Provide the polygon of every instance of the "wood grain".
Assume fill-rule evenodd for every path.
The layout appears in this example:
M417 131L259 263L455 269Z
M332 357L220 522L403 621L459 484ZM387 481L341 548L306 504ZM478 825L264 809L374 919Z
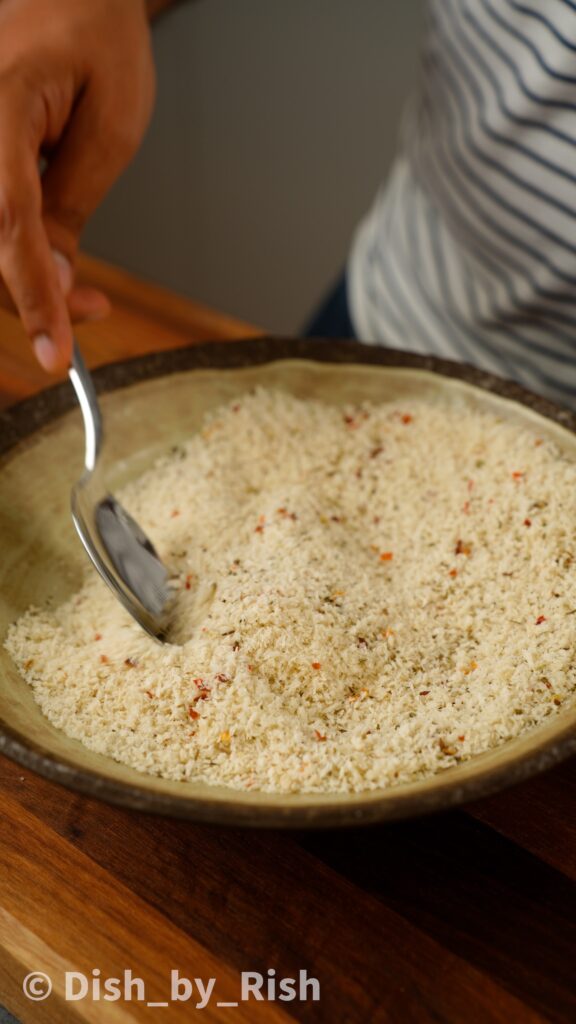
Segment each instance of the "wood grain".
M566 764L510 790L493 796L471 806L469 811L474 817L525 848L537 857L576 881L576 758Z
M262 334L260 329L178 296L154 284L139 280L129 273L87 256L79 258L79 279L81 283L89 283L107 294L112 304L112 313L105 321L94 324L85 324L78 327L77 334L87 363L91 367L141 354L184 346L202 341L231 340ZM29 342L16 318L0 309L0 408L36 392L54 382L56 378L47 376L35 361Z
M55 999L64 1004L64 971L77 971L91 978L95 968L105 977L118 977L131 966L135 976L144 979L146 1002L167 1000L171 971L177 968L183 977L217 978L218 1000L235 1002L238 998L238 981L231 967L180 929L100 866L61 838L4 792L2 803L3 831L0 847L0 941L11 966L10 975L14 981L14 966L22 977L30 971L44 971L53 979ZM264 1019L280 1024L289 1019L276 1004L239 1003L233 1018L245 1024ZM119 1022L148 1020L151 1012L141 1000L111 1004L111 1016L106 1006L106 1019ZM96 1002L84 999L66 1004L66 1020L101 1021L102 1009ZM181 1005L171 1003L163 1009L163 1020L181 1020ZM212 1001L203 1009L203 1020L216 1021L222 1018ZM20 1015L30 1013L30 1004L19 1006Z
M47 781L36 780L4 761L0 775L0 792L3 796L14 786L26 814L41 815L42 831L50 826L61 838L105 869L141 899L145 899L172 924L236 969L267 970L271 963L279 973L291 974L302 967L322 980L322 1004L307 1007L305 1020L338 1021L345 993L347 1021L388 1020L396 1011L415 1012L419 1005L426 1006L433 1020L476 1022L522 1020L528 1022L544 1019L484 972L416 926L354 878L348 877L305 848L315 840L294 839L279 833L258 833L194 827L184 822L152 819L56 790ZM363 849L376 833L352 831L341 835L328 834L315 841L334 850ZM400 827L386 829L392 848L397 850L404 831ZM395 875L386 871L391 887Z
M576 1019L574 968L576 949L576 761L455 813L359 831L295 834L215 829L134 813L74 794L0 758L0 999L27 1024L190 1019L191 1007L148 1008L137 1003L65 1003L61 992L64 971L98 968L112 976L127 967L146 980L151 999L162 999L172 967L196 977L216 976L219 999L238 998L240 971L275 969L280 977L306 969L322 985L320 1002L252 1003L234 1009L211 1006L202 1019L221 1021L246 1020L406 1024L531 1024L546 1021L566 1024ZM234 339L259 333L255 328L195 304L96 261L82 259L83 279L109 293L115 309L108 322L83 327L80 340L91 364L208 339ZM5 404L46 385L15 322L0 314L0 391ZM30 969L54 973L55 991L45 1003L31 1003L22 995L22 980Z

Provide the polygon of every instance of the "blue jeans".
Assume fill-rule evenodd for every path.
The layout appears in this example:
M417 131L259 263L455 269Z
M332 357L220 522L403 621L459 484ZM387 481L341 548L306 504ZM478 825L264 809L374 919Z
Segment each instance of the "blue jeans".
M347 282L346 273L344 272L304 329L301 334L305 337L353 339L356 337L350 315L347 291Z

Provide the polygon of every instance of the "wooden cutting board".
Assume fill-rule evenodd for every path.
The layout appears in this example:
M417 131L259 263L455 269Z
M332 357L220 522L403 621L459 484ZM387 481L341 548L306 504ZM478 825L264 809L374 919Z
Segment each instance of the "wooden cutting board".
M5 759L0 759L0 1000L25 1023L190 1021L200 996L194 979L216 979L212 998L199 1019L207 1021L302 1021L350 1024L432 1022L448 1024L504 1024L576 1021L576 761L460 811L417 821L342 832L308 833L252 832L203 827L116 809L49 783ZM91 365L202 340L235 339L259 333L256 328L183 299L90 258L81 259L83 279L109 292L115 310L107 322L82 328L82 346ZM0 313L0 403L6 405L47 385L16 322ZM259 972L267 981L271 970L278 979L305 973L319 982L320 1000L241 1002L241 972ZM146 986L143 1000L136 984L131 1001L97 999L97 983L129 972ZM23 994L23 979L37 970L50 976L54 988L46 1000L32 1001ZM169 1002L171 971L193 980L191 1001ZM65 972L84 975L87 997L65 1001Z

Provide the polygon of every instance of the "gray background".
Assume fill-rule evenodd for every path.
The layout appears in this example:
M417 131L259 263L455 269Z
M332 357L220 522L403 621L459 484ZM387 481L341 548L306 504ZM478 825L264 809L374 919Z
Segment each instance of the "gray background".
M158 22L153 35L158 71L158 100L153 122L140 154L91 222L83 237L85 249L185 294L275 331L295 332L343 264L353 228L368 206L393 157L402 102L417 80L417 54L422 28L422 0L199 0L176 8Z

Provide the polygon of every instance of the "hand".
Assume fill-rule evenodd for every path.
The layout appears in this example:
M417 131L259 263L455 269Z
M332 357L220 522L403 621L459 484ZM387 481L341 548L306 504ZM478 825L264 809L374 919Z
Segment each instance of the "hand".
M80 232L85 222L137 150L148 123L154 100L154 72L144 0L0 0L0 302L18 311L40 363L47 371L56 372L69 365L72 342L71 320L98 318L108 312L108 300L98 291L74 286L74 266ZM40 175L39 157L47 159L44 173Z

